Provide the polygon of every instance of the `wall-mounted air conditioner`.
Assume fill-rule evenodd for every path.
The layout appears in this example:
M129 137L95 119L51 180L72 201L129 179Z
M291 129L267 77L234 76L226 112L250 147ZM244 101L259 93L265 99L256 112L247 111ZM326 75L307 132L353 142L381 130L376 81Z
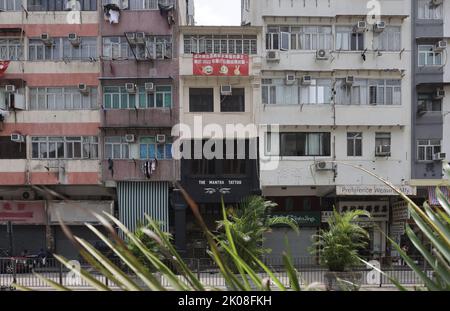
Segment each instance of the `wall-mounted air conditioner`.
M366 31L367 29L367 22L365 21L358 21L353 30L354 30L354 32L358 33L362 33Z
M126 91L129 93L136 93L136 85L133 83L126 83L125 86Z
M352 86L354 83L354 76L347 76L345 79L345 84L348 86Z
M133 33L127 33L125 34L127 39L130 44L136 44L136 33L132 32Z
M441 89L437 90L434 96L434 99L443 99L445 96L445 91Z
M440 41L436 44L436 45L434 49L434 51L439 52L440 52L444 51L447 47L447 41L443 40L442 40Z
M166 135L162 134L158 134L157 136L156 134L156 142L159 144L164 144L166 141Z
M25 142L25 137L23 135L16 133L12 133L10 137L11 139L11 141L21 143Z
M328 51L324 49L320 49L316 51L316 60L328 60L330 56Z
M232 86L230 85L221 85L220 90L221 95L232 95Z
M145 44L146 40L146 36L145 32L136 32L135 35L135 43L138 44Z
M333 170L333 163L325 162L326 161L315 162L315 169L318 171L328 171Z
M78 89L80 93L84 95L88 95L89 94L89 90L86 84L82 83L78 84Z
M135 135L133 134L126 134L125 137L125 141L128 143L134 143L135 141Z
M266 60L269 61L273 62L278 61L280 60L280 56L279 51L268 51L266 55Z

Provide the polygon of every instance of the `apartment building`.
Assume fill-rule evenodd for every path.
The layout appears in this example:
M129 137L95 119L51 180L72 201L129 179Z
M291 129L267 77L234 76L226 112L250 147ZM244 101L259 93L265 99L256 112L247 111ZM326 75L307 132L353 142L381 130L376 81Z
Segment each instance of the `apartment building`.
M450 34L449 26L450 20L450 1L421 1L414 1L412 8L412 35L413 57L411 63L411 70L413 74L412 99L413 106L412 115L413 130L412 141L412 183L418 187L421 201L428 200L432 206L438 204L435 193L435 186L442 186L441 190L448 195L448 180L444 180L444 175L442 171L442 161L449 162L450 142L450 127L449 123L450 105L450 80L448 56L448 46Z
M222 219L221 203L222 197L226 206L234 206L247 196L259 194L258 141L258 131L255 125L255 109L258 102L260 90L259 80L261 65L261 28L228 26L223 27L203 26L181 26L180 31L180 114L179 143L176 149L181 151L181 184L197 203L206 222L212 231L216 229L218 220ZM207 258L207 243L190 210L186 210L184 201L180 200L175 218L177 235L175 235L178 247L186 250L185 256Z
M11 249L16 255L24 250L35 254L42 248L78 260L78 255L59 227L58 216L66 223L74 233L97 245L97 238L83 225L87 222L97 224L96 218L89 212L107 212L115 214L133 230L139 222L145 222L144 213L160 221L163 228L169 230L169 200L172 181L177 180L179 173L177 162L171 159L171 127L178 122L177 44L174 38L179 24L193 23L193 1L111 1L1 0L0 8L0 128L0 223L11 223L13 233L3 224L0 230L0 248Z
M242 25L263 27L263 40L260 99L256 109L257 122L260 126L260 180L263 195L279 204L276 214L293 216L301 227L301 234L297 235L289 229L276 229L267 237L266 244L273 249L272 256L278 258L285 246L279 242L289 235L293 257L309 256L312 235L323 226L334 206L339 211L362 209L372 213L372 220L364 222L372 238L366 253L373 256L387 256L385 234L393 231L390 220L396 195L375 178L354 167L360 167L376 174L398 186L411 195L416 195L416 188L410 185L411 149L411 32L411 1L379 1L382 12L368 14L367 1L352 0L244 1L242 3Z

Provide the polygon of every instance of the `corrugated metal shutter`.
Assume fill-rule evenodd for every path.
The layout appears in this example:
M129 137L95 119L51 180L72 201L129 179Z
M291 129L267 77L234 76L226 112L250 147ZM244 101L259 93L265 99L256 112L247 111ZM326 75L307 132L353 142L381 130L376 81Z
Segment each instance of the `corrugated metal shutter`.
M119 210L119 218L124 225L131 231L135 231L137 223L145 221L145 215L149 216L153 219L161 223L162 228L164 231L168 231L169 221L169 186L168 182L119 182L117 187Z

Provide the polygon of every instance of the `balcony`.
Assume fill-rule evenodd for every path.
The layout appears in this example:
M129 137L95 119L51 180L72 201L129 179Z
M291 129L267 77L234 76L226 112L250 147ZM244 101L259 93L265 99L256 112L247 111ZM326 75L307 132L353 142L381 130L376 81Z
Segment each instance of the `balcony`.
M180 169L179 161L173 160L159 160L156 165L156 169L152 176L148 179L144 174L143 167L146 161L144 160L138 160L129 159L125 160L113 160L113 174L109 167L109 160L102 160L102 178L104 182L109 181L174 181L179 180Z
M178 113L174 109L166 108L168 109L160 108L153 108L151 109L136 109L104 110L101 113L101 123L103 128L170 128L178 122Z

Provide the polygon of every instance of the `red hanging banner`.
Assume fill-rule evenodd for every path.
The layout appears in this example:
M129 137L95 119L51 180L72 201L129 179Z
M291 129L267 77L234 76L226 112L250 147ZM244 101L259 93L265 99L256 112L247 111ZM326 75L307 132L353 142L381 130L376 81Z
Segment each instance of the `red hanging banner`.
M4 74L8 67L10 63L10 61L0 61L0 76L2 76Z
M249 56L245 54L213 54L194 54L193 59L193 74L197 76L249 76Z

